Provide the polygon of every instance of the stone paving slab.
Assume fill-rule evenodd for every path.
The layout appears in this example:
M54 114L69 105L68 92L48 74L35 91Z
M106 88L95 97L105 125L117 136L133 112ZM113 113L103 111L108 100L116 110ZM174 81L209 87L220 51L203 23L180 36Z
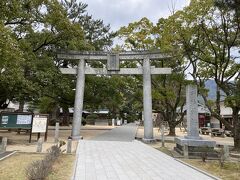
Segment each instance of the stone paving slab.
M183 180L207 180L212 178L175 160L175 159L153 148L138 141L129 142L111 141L95 141L79 140L75 171L73 179L76 180L176 180L174 179Z
M0 159L1 159L8 155L12 153L14 151L9 151L1 152L0 150Z
M117 127L109 131L98 136L93 138L92 140L103 141L131 141L135 140L135 136L137 131L138 126L134 123L129 123L129 124Z

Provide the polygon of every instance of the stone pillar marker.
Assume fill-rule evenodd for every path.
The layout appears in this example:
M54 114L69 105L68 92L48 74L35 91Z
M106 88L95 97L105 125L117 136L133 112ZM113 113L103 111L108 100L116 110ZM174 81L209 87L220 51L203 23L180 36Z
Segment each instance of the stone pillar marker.
M42 152L43 139L41 138L39 138L37 144L37 152Z
M120 119L121 125L123 125L123 119L122 118Z
M115 127L115 119L113 117L112 122L112 127Z
M165 147L165 142L164 129L164 125L161 125L161 137L162 147Z
M59 135L59 122L56 122L55 128L55 132L54 141L56 143L58 143Z
M185 138L194 139L200 139L199 134L199 127L198 112L198 108L197 91L197 87L194 85L188 85L186 89L186 97L187 115L187 137Z
M184 158L188 159L187 158L189 157L188 146L187 144L184 144L183 149L183 154Z
M190 156L201 156L202 152L208 151L210 156L211 156L211 152L213 157L214 155L213 150L216 144L216 142L214 141L202 139L199 135L199 130L198 113L198 109L197 90L197 86L195 85L188 85L186 88L186 97L187 117L187 136L183 137L179 137L175 138L176 146L175 150L181 154L186 158Z
M5 152L7 147L7 137L3 137L2 139L2 143L0 147L0 152L3 151L1 152Z
M228 145L224 145L223 148L225 160L226 159L230 158L229 157L229 146Z
M71 153L72 149L71 151L72 147L72 139L70 138L68 138L67 145L67 153Z

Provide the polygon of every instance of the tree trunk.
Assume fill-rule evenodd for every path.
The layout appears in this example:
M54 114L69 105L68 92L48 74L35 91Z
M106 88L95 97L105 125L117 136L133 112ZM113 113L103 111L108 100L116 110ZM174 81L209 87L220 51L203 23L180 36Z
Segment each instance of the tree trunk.
M221 108L220 107L220 102L221 98L220 89L217 83L217 85L216 89L217 87L216 92L216 108L217 114L220 114L221 109L220 111ZM221 120L219 119L218 119L219 121Z
M169 134L167 135L172 136L176 136L175 129L177 125L176 117L176 113L174 112L170 113L169 112L167 116L170 116L168 118L169 122L168 120L169 128Z
M69 126L69 112L68 108L63 108L63 115L62 119L63 118L62 120L63 122L62 121L63 125Z
M20 100L19 105L18 113L19 112L23 112L24 108L24 104L25 104L24 100Z
M235 150L240 152L240 119L238 115L239 109L238 107L231 108L233 109L232 118L233 116L233 123L234 133L233 131L234 137L234 148Z
M58 115L59 108L57 104L56 104L52 111L51 112L51 121L54 121L52 123L56 124L55 123L55 122L59 122Z
M175 123L168 122L169 126L169 134L167 135L172 136L176 136L175 129L176 126Z

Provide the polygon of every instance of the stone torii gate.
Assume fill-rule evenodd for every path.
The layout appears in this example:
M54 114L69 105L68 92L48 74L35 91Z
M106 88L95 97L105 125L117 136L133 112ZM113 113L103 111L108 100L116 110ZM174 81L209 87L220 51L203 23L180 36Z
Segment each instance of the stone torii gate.
M146 51L136 52L124 52L116 54L104 52L84 52L69 51L65 52L60 52L56 55L59 59L78 60L79 62L77 68L62 68L60 69L63 74L70 74L77 75L77 79L75 96L74 109L72 132L71 134L73 139L80 139L80 131L82 116L83 106L84 92L85 80L85 76L90 74L95 75L143 75L143 90L144 124L144 140L149 141L153 140L153 132L152 109L151 74L171 74L171 68L155 68L154 66L150 66L150 60L164 59L168 56L164 56L161 52L150 52ZM142 60L143 67L133 68L119 68L120 60L125 61L129 61ZM107 60L107 68L97 68L85 67L85 61L100 61Z

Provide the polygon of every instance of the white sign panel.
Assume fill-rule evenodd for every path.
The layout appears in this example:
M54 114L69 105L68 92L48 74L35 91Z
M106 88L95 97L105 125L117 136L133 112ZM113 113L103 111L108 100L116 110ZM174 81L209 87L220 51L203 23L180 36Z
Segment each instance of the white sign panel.
M32 115L17 115L17 123L15 123L20 125L21 124L31 124L32 119Z
M34 133L42 133L46 132L47 122L47 118L45 117L35 117L33 118L32 131Z
M2 124L8 124L8 116L2 116Z

